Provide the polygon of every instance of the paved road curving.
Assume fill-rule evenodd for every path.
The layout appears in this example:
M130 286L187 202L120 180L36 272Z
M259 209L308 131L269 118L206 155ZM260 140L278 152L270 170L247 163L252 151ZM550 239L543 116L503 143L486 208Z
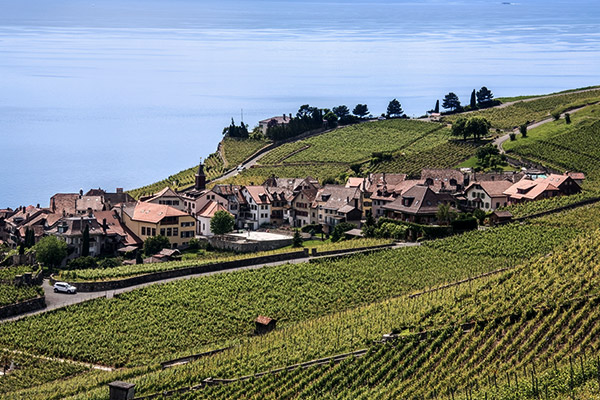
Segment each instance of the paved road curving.
M42 286L45 292L47 308L43 309L1 320L0 323L18 320L28 316L39 314L98 298L111 298L118 294L128 292L152 285L159 284L186 279L190 279L199 277L244 270L253 269L257 269L269 266L274 266L286 264L295 264L308 262L311 259L317 259L323 257L312 257L308 257L291 260L275 262L264 264L258 264L249 266L230 269L183 276L145 283L120 289L97 292L84 292L73 294L55 293L48 280L45 279ZM420 243L398 243L393 248L395 249L420 245ZM370 250L353 252L330 256L328 257L342 256L355 253L365 252Z

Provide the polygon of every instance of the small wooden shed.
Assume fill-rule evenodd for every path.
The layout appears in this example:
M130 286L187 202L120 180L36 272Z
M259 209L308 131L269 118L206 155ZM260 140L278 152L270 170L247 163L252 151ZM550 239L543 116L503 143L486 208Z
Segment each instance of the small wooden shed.
M265 316L258 316L255 321L255 334L260 335L265 334L275 329L276 327L276 320Z
M505 224L511 222L513 217L512 213L508 211L494 211L490 216L490 223L492 226Z

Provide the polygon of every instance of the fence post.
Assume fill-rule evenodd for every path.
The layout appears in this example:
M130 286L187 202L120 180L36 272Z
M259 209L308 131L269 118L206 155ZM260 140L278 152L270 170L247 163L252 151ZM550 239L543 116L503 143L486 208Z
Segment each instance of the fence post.
M109 384L110 395L109 400L133 400L135 393L135 384L133 384L121 381L114 381Z

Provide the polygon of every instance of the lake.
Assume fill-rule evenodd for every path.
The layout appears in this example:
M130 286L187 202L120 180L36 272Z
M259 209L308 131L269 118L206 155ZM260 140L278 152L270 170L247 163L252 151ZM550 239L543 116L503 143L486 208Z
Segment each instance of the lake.
M572 88L600 84L600 4L594 1L525 1L508 4L488 1L397 1L377 2L343 1L52 0L0 0L0 207L34 204L48 205L51 194L77 191L81 188L130 189L157 181L192 165L216 150L223 127L242 118L252 128L259 120L284 113L293 113L303 104L325 107L366 103L374 116L384 112L390 99L397 98L408 116L420 116L451 90L467 104L471 90L486 85L497 96L547 93Z

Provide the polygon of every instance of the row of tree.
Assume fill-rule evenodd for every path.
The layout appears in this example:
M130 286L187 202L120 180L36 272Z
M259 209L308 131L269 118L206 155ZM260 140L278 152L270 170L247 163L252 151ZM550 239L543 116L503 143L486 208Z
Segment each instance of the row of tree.
M472 110L488 108L500 104L499 100L494 100L493 93L485 86L477 91L474 88L471 94L469 106L463 107L457 95L453 92L448 93L443 100L442 107L447 110L450 110L451 113ZM434 109L432 112L439 113L439 100L438 100Z
M267 137L273 140L282 140L297 136L308 131L321 128L333 128L339 125L347 125L356 123L365 118L371 116L367 104L357 104L352 111L345 105L341 105L330 109L326 108L322 109L305 104L300 107L295 117L290 116L290 120L285 124L280 124L276 119L272 119L267 126ZM223 135L227 137L245 139L249 137L248 125L243 123L237 126L232 117L231 124L223 129ZM386 114L381 114L391 118L406 117L400 103L396 98L389 102Z

